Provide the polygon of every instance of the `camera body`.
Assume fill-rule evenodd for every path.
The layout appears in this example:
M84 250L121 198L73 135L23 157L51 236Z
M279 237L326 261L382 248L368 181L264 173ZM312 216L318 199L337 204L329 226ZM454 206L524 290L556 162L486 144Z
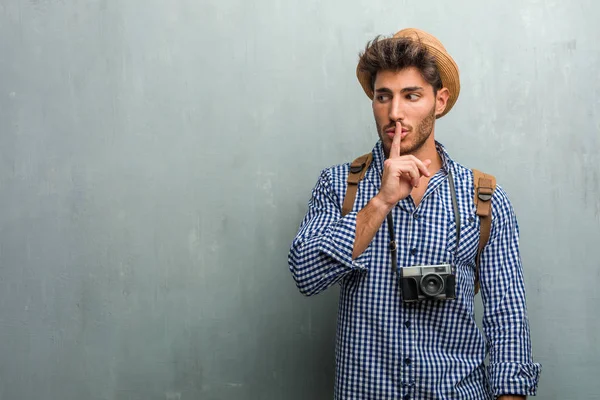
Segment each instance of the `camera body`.
M423 300L442 300L453 299L456 297L455 288L455 275L453 266L449 264L405 267L401 268L401 283L402 297L404 302L417 302Z

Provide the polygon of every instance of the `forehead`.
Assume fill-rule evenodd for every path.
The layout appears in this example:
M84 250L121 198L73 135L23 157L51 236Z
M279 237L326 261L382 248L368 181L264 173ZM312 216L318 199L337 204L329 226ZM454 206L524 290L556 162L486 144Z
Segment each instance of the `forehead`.
M386 88L393 91L402 89L408 87L413 87L417 86L426 89L432 87L422 76L419 70L414 67L411 67L400 70L385 70L379 71L376 75L374 83L374 90Z

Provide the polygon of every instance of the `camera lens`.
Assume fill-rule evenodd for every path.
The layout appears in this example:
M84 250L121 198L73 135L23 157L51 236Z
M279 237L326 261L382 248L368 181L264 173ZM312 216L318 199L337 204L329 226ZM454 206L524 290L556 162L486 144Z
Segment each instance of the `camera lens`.
M436 274L429 274L422 277L420 284L421 289L424 295L432 297L438 295L442 293L444 289L444 281L440 275Z

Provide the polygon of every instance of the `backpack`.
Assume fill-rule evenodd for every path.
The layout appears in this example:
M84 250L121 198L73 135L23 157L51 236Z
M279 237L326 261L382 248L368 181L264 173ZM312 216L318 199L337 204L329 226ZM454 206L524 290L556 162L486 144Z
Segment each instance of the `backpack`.
M488 241L490 236L492 215L491 208L491 201L496 185L496 180L494 176L482 172L478 170L473 169L474 183L474 203L476 208L476 212L480 219L480 233L478 249L475 262L475 294L479 293L479 269L481 253ZM372 153L368 153L357 158L351 163L347 181L347 187L342 209L342 216L344 216L352 210L355 200L359 183L364 177L372 161Z

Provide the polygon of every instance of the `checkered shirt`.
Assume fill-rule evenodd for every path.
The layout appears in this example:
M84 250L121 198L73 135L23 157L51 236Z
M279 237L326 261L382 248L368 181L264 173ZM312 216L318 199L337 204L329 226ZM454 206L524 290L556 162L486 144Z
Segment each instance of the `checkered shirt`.
M481 294L484 307L483 332L476 325L474 314L474 283L475 259L478 247L480 222L475 209L472 171L453 161L440 143L435 142L444 166L431 179L420 204L416 206L410 196L398 203L392 211L398 251L398 267L452 263L456 270L456 300L429 300L403 304L399 287L400 271L392 271L387 222L383 223L366 250L356 259L352 259L357 214L379 190L384 158L382 145L379 141L373 149L373 161L359 187L353 211L342 218L341 212L350 164L337 165L322 171L308 205L308 211L292 244L288 258L290 271L301 293L307 296L316 294L335 284L340 285L336 348L335 399L352 400L429 399L492 399L502 394L535 395L541 368L532 358L522 267L519 252L519 231L514 211L504 190L498 185L492 199L492 225L490 238L481 256L480 272ZM456 226L447 171L453 173L460 215L460 243L456 253ZM489 354L489 365L483 363Z

